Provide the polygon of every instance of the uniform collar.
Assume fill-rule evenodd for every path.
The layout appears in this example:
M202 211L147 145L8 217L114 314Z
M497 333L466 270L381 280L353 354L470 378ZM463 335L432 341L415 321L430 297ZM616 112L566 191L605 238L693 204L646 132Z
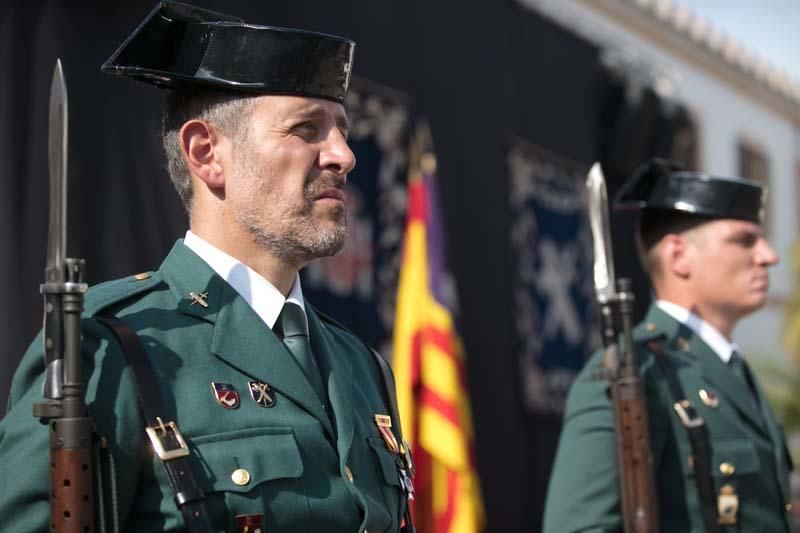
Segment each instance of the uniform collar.
M729 341L715 328L710 324L689 310L677 304L663 300L659 300L655 303L660 309L675 319L689 328L703 340L717 355L721 359L723 363L728 363L734 351L738 351L738 345Z
M242 262L220 250L189 230L186 234L184 244L202 259L243 298L270 329L274 326L285 302L292 302L300 306L305 314L305 308L299 274L296 275L295 281L287 298L269 281Z
M265 323L233 285L223 279L226 269L219 274L199 254L179 240L162 263L158 273L164 281L167 288L177 300L177 311L183 315L205 321L213 326L209 347L212 353L231 368L256 380L268 383L298 404L321 422L330 438L335 440L335 434L328 416L316 396L312 387L303 373L295 358L282 342L270 329L258 326ZM312 331L319 334L310 336L312 346L326 346L327 339L319 338L327 334L324 328L318 328L312 323ZM314 319L314 313L307 307L308 318ZM239 262L234 260L229 268Z

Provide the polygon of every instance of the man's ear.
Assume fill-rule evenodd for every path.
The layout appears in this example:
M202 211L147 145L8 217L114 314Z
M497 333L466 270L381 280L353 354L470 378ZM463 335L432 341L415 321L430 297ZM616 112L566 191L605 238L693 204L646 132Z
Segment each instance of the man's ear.
M688 240L684 236L676 234L668 234L661 240L661 260L665 270L681 278L686 279L691 275L691 252Z
M188 120L180 129L179 136L181 148L191 174L199 178L211 189L219 189L224 187L225 181L223 160L224 160L223 152L224 136L212 125L203 120Z

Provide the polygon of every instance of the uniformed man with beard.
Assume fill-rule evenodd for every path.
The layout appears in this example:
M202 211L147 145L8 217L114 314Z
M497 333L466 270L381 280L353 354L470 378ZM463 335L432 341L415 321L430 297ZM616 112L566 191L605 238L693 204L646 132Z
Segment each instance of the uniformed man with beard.
M731 339L737 322L766 304L768 291L768 269L779 261L761 226L764 192L762 184L747 179L719 177L681 170L676 164L656 159L641 168L620 191L616 207L641 209L637 230L637 244L644 267L650 278L657 299L633 333L634 347L646 396L660 533L713 532L791 532L789 472L792 464L780 426L743 354ZM591 358L570 391L558 450L550 482L544 519L545 533L608 532L622 531L615 437L608 383L602 365L601 352Z
M170 175L188 213L190 229L156 270L95 286L86 295L83 341L88 406L103 447L96 469L103 474L104 517L125 531L380 532L401 530L410 487L390 403L391 383L374 354L350 332L319 313L304 299L298 271L311 260L335 254L344 246L346 233L345 182L356 161L347 143L348 125L343 105L352 66L354 43L346 39L315 33L246 24L236 18L182 4L163 1L102 67L104 71L167 88L163 114L163 140ZM49 523L48 429L31 415L31 405L41 398L43 364L41 336L32 344L14 378L7 415L0 423L0 460L4 481L0 501L3 532L46 531ZM138 339L146 361L142 360L130 338Z

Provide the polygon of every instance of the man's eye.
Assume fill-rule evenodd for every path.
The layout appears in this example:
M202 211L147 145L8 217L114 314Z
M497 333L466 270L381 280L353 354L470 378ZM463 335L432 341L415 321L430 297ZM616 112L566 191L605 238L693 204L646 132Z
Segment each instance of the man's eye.
M745 235L741 235L736 241L741 245L748 248L754 246L758 240L758 236L750 234Z
M293 128L299 135L304 136L311 137L316 136L318 132L318 128L316 124L312 122L305 122L300 124L299 124Z

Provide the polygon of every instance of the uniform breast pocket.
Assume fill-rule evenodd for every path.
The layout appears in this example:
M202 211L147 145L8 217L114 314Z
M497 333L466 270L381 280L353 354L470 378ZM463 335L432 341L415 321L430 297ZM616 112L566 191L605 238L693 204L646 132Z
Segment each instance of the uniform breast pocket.
M720 482L724 482L727 478L736 478L759 472L760 464L758 455L753 442L747 439L728 439L712 442L713 449L711 467L713 476L717 477Z
M754 444L748 439L725 439L723 440L712 440L710 443L712 450L709 458L710 474L716 481L724 483L726 479L731 479L759 472L760 462ZM690 477L694 477L695 471L691 448L688 443L679 443L682 460L682 466L685 474Z
M288 524L301 523L308 518L308 503L301 484L303 465L300 452L291 427L264 427L203 436L192 439L192 467L198 479L198 483L205 493L208 510L215 527L229 531L234 530L235 516L240 515L262 515L265 531L285 528Z

